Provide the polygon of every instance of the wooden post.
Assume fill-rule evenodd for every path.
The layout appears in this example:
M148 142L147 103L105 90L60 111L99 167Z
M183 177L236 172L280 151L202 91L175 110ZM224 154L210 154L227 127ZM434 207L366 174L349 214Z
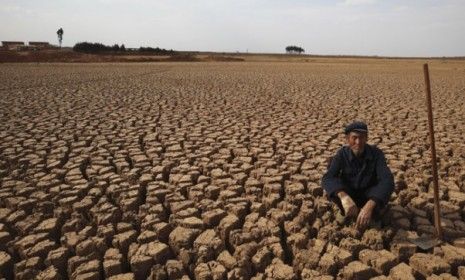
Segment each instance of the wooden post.
M428 115L429 129L431 149L432 164L433 172L434 196L434 219L436 230L437 237L442 240L443 238L443 233L441 225L440 208L439 197L438 174L437 167L436 154L434 132L433 119L432 104L431 95L430 80L429 76L428 63L423 65L424 70L427 104Z

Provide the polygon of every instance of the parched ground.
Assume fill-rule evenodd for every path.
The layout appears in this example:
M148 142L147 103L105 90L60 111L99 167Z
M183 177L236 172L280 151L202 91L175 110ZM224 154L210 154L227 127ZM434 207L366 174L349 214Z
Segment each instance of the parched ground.
M434 233L430 159L422 61L400 60L313 59L307 63L289 63L283 62L111 64L2 64L0 70L0 274L7 279L98 279L111 277L118 279L193 279L367 279L375 276L379 279L453 279L465 276L465 106L465 62L436 60L430 64L439 166L442 221L447 241L425 252L412 243L420 235ZM343 143L342 126L353 119L364 119L370 127L370 142L383 148L396 181L396 189L381 227L359 232L352 226L339 226L335 220L335 209L326 201L320 182L328 159Z

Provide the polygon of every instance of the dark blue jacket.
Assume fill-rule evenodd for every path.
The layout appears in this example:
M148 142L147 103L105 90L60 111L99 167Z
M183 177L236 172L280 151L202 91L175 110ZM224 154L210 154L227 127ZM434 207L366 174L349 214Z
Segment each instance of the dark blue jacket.
M367 199L372 199L376 202L378 207L383 207L388 201L394 189L394 181L393 176L386 162L384 154L379 148L367 144L361 157L357 158L353 153L349 146L344 146L338 150L335 156L333 157L326 173L322 179L322 186L330 197L334 197L335 193L341 190L345 191L350 195L363 196Z

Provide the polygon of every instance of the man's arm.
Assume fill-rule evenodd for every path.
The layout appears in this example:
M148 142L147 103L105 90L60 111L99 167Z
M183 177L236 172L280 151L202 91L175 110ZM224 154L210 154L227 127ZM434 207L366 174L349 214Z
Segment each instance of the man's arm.
M375 201L377 205L376 206L380 208L384 207L385 204L387 204L391 195L394 190L394 179L392 173L387 165L386 160L384 154L381 150L378 150L378 154L377 156L375 169L377 178L377 184L369 189L367 193L367 197Z
M341 179L339 178L339 174L341 170L342 166L342 149L340 149L333 158L327 171L322 178L322 182L321 183L322 187L327 193L329 197L334 197L335 194L343 189L343 185Z

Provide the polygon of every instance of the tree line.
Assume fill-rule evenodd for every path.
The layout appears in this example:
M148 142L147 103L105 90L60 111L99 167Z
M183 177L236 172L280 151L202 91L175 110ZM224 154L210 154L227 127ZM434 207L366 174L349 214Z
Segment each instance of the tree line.
M287 54L288 53L299 53L297 54L305 53L305 50L303 48L296 46L288 46L285 49Z
M119 45L115 44L112 46L108 46L101 43L79 42L74 45L73 51L85 53L116 53L133 52L137 52L149 54L170 55L177 53L173 50L168 50L156 47L157 48L147 47L140 47L137 49L126 49L124 44Z

